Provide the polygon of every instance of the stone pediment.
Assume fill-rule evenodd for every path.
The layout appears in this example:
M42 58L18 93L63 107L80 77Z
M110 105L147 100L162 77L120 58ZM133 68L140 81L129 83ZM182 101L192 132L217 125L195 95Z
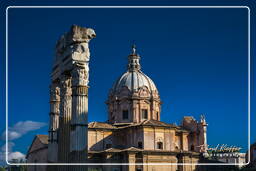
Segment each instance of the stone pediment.
M28 151L28 155L29 154L33 152L43 148L47 148L48 144L48 135L36 135Z

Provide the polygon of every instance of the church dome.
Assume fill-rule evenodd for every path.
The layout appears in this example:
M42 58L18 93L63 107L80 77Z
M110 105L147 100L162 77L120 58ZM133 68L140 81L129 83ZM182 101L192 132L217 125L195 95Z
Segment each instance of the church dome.
M141 67L139 62L140 56L136 52L135 46L133 46L132 52L128 57L128 64L127 71L120 76L117 80L111 89L106 104L108 105L109 123L139 123L145 120L160 120L161 102L159 94L157 89L153 81L146 75L141 71Z
M150 92L158 91L153 81L146 75L143 72L139 71L127 71L117 80L112 89L113 92L120 92L123 87L127 87L131 92L136 92L141 87L147 87Z
M115 83L111 90L111 94L118 94L124 87L128 88L130 92L136 92L140 89L138 88L146 87L149 91L150 93L157 92L158 92L156 87L153 81L145 74L140 70L141 68L139 62L140 56L137 54L136 53L135 47L133 47L133 53L130 55L129 56L128 71L126 72L120 77L118 79Z

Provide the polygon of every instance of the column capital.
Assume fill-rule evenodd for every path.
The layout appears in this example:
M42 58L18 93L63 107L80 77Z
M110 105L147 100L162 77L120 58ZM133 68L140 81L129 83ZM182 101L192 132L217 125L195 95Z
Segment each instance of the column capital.
M72 87L83 86L87 86L89 81L88 82L89 74L88 63L80 63L76 62L73 64L73 68L71 72L72 80Z
M61 96L71 95L72 94L71 87L71 77L69 75L65 74L63 74L63 76L62 74L60 78L61 88Z
M60 101L60 89L58 85L56 84L52 84L50 87L50 101L57 101L55 102Z

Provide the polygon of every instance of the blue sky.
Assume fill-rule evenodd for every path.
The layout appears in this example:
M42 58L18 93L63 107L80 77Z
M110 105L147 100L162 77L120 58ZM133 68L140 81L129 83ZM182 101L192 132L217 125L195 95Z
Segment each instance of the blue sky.
M201 114L205 114L208 125L208 143L213 146L219 144L224 144L240 146L247 150L247 104L247 81L248 33L247 21L248 13L247 9L173 9L9 9L9 16L9 125L15 127L21 121L24 126L29 121L38 122L37 126L33 127L13 141L15 145L13 150L25 153L35 134L47 134L47 127L42 123L48 123L49 115L49 95L50 75L54 53L55 43L62 34L68 31L72 24L93 28L98 36L90 42L91 57L90 66L89 112L89 121L107 121L106 101L108 92L117 78L126 70L127 58L131 50L131 43L136 42L137 50L141 57L142 71L154 81L158 89L163 102L161 116L161 121L179 124L183 116L191 115L198 119ZM252 95L252 130L255 129L255 108L253 104L256 96ZM4 131L4 120L0 120L0 128ZM255 131L252 131L252 142L256 140Z

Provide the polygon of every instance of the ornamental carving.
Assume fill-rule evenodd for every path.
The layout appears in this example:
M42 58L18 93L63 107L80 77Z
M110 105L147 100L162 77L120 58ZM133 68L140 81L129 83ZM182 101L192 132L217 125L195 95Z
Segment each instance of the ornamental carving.
M71 117L69 116L68 116L70 112L72 104L72 99L71 95L72 95L71 83L71 79L70 77L66 75L62 75L61 80L61 99L60 110L61 108L60 112L60 116L67 117Z
M71 90L71 78L65 75L64 74L61 78L61 95L62 97L66 96L71 95L72 91Z
M138 91L139 96L142 97L149 97L150 95L150 93L147 87L145 85L144 87L140 87Z
M76 60L82 61L89 62L90 57L90 53L88 45L88 43L78 43L80 44L75 44L70 46L70 53L72 53L72 58Z
M77 62L74 66L74 67L71 73L72 75L72 85L73 87L78 86L87 86L89 81L88 78L89 80L89 76L88 67L87 69L86 64L77 64Z
M60 112L60 116L67 117L71 117L69 116L70 114L72 103L72 99L71 94L72 96L71 82L71 78L65 75L63 77L62 75L61 82L61 97Z
M55 85L51 85L50 90L50 97L51 101L59 101L60 99L60 88Z

